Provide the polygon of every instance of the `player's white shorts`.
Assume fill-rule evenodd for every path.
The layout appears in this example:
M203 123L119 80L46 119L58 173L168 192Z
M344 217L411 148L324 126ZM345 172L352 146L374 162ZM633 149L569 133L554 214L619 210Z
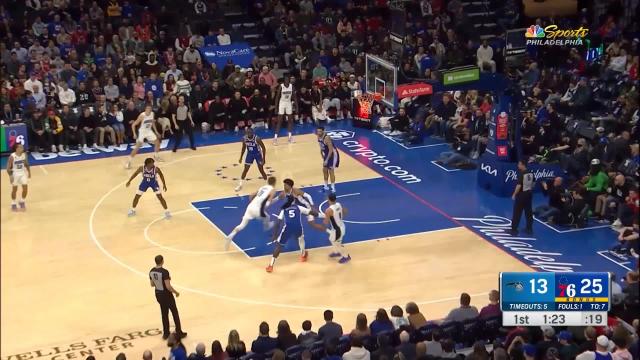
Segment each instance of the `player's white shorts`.
M136 141L138 144L142 144L146 139L146 141L151 143L156 141L157 137L154 131L152 130L140 130L137 137Z
M329 234L329 239L331 243L335 242L341 244L344 238L345 233L346 231L346 227L339 227L341 228L333 229L327 229L327 233Z
M269 218L268 213L267 215L266 210L267 206L268 208L269 202L266 202L262 208L261 210L261 204L258 203L250 204L247 208L243 217L243 220L251 220L256 219ZM264 212L264 217L263 215Z
M11 182L12 186L28 185L28 175L25 173L14 173L11 177Z
M279 102L278 111L277 115L292 115L293 113L293 109L292 102L281 101Z

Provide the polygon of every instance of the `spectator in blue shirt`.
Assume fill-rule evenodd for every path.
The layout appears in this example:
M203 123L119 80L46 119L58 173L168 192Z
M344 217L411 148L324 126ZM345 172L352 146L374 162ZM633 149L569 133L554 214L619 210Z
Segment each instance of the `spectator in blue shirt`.
M181 342L180 337L174 332L168 336L167 344L170 348L170 352L168 360L187 360L187 355L186 350L184 346Z
M124 1L124 2L121 9L123 18L132 18L133 16L133 7L130 3L129 1Z
M62 29L62 25L60 17L57 13L54 17L53 21L48 24L48 31L51 36L55 37L60 33Z
M407 138L407 142L410 144L419 144L423 143L426 132L425 129L425 123L422 116L414 116L411 121Z
M251 351L260 354L264 354L273 350L276 349L278 344L277 339L269 336L269 326L267 322L262 322L259 326L259 336L252 342Z
M216 35L213 29L209 29L207 36L204 37L204 46L213 46L217 45L217 33Z
M375 320L371 322L369 326L372 336L377 336L379 333L387 331L393 332L395 329L393 324L389 318L387 313L385 309L381 308L377 311Z
M156 73L151 73L150 78L146 80L144 84L146 93L151 92L153 93L154 99L158 99L162 97L163 95L163 84L161 80L157 78L157 77Z

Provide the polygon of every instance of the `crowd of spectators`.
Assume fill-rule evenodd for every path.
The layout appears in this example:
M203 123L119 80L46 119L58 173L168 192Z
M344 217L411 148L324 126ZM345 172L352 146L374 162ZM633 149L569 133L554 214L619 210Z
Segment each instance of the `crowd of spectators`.
M237 330L231 330L225 347L219 340L212 341L210 353L204 343L197 344L193 353L189 354L178 336L170 334L167 344L170 348L170 359L179 360L273 359L278 360L292 359L311 360L426 360L449 359L486 360L590 360L594 359L627 360L638 359L640 348L638 333L640 329L637 300L638 272L629 272L624 289L615 282L613 311L609 315L607 327L520 327L506 328L490 325L501 318L498 290L489 292L489 302L479 310L471 304L470 296L464 292L460 297L460 306L452 309L444 319L429 322L414 302L407 303L404 310L395 304L388 313L386 309L378 309L373 320L369 320L364 313L357 314L352 330L334 321L332 310L324 311L324 323L315 330L311 320L302 321L300 333L295 333L286 319L279 321L274 336L267 321L259 324L256 338L251 342L242 340ZM142 358L150 360L152 355L148 350Z
M272 57L256 56L251 67L242 67L230 62L222 68L207 63L198 50L202 46L228 45L234 41L229 34L232 24L221 25L206 20L215 15L220 6L215 0L189 1L186 7L171 1L125 1L121 0L73 1L69 0L51 1L32 0L3 3L0 8L2 18L0 50L2 64L1 83L4 123L25 122L29 128L31 151L67 151L74 147L118 145L132 141L131 124L147 103L151 104L159 120L158 132L167 137L175 132L175 111L180 95L190 108L195 125L204 130L236 130L253 123L274 120L274 90L284 76L290 76L297 90L298 122L340 119L351 116L352 96L363 88L365 71L364 54L369 53L388 59L392 57L388 31L388 1L293 1L263 0L250 2L248 10L256 23L255 30L276 47ZM462 64L475 64L479 40L468 28L468 20L460 1L424 0L406 2L408 35L405 42L402 66L408 76L436 79L436 70Z

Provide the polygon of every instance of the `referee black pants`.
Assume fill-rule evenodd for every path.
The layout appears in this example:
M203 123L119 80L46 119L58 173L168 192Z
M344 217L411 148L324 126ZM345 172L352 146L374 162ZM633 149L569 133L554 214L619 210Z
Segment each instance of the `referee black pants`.
M511 228L513 232L517 232L522 214L523 210L526 217L526 230L530 232L532 229L533 220L532 201L532 191L522 191L517 194L515 200L513 209L512 220Z
M188 137L190 146L191 148L195 148L194 141L194 137L193 128L191 124L191 121L187 119L182 121L177 121L179 128L175 130L174 143L174 150L177 150L181 143L182 142L183 134L186 133Z
M170 332L169 329L169 321L168 314L170 309L172 314L175 326L176 333L181 334L182 332L180 320L176 304L175 299L172 293L164 292L156 292L156 299L160 305L162 321L163 329L163 334L168 336Z

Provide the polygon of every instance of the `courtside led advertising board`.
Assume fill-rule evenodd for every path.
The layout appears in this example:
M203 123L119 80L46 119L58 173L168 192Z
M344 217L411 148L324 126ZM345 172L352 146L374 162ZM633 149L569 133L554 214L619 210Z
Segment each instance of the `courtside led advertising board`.
M609 273L601 272L555 273L541 273L503 272L500 277L501 308L503 312L503 326L540 326L544 325L559 326L602 326L607 324L607 312L610 308L610 291L611 285Z

